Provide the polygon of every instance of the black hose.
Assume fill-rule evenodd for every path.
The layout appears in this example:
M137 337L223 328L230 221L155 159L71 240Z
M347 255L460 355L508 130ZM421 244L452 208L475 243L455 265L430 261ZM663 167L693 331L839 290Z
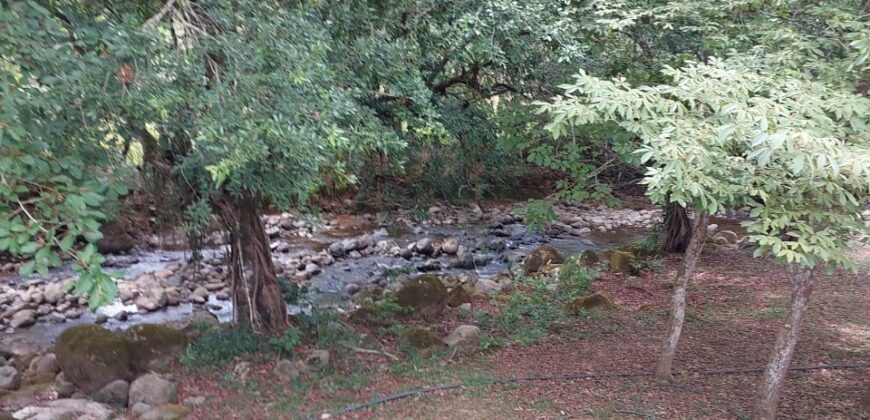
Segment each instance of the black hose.
M621 373L584 373L560 375L532 376L500 378L484 381L473 384L443 384L431 386L413 388L402 392L378 397L367 401L349 405L339 410L329 413L330 418L362 409L421 394L467 387L497 385L522 382L564 380L646 377L654 375L650 372L623 372ZM804 366L788 368L789 371L806 371L826 369L830 370L863 369L870 368L870 362L863 363ZM750 368L744 369L697 371L688 371L689 374L708 376L729 375L738 375L764 372L765 368ZM315 419L320 416L311 416Z

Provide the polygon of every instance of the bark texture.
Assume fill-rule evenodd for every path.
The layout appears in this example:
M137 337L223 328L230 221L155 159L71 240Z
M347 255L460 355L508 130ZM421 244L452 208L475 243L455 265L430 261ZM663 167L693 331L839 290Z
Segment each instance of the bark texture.
M665 237L663 250L667 252L677 252L681 253L686 251L692 236L692 226L686 208L676 203L672 202L666 206L664 214L664 227Z
M811 269L801 268L796 275L790 310L778 334L771 359L765 371L759 391L759 399L752 413L752 420L775 420L779 399L787 372L790 365L796 343L798 339L801 322L808 308L813 288L813 273Z
M286 328L288 321L285 302L283 302L277 282L277 277L271 257L268 238L261 220L256 198L247 197L243 199L225 199L216 203L222 222L230 234L230 273L235 321L261 331L270 332L280 332Z
M709 216L705 211L697 214L695 219L691 237L685 255L683 263L678 271L672 299L672 310L669 331L663 343L655 374L656 379L671 379L672 365L685 317L685 306L687 285L695 270L706 240Z

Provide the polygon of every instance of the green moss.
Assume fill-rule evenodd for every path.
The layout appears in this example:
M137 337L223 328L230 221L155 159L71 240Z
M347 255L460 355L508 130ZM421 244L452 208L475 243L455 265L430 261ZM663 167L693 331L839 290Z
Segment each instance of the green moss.
M538 247L527 256L523 263L523 269L525 274L532 274L540 271L545 266L548 264L560 264L564 262L564 258L558 250L551 246L545 244Z
M430 274L426 274L412 278L406 282L396 295L397 303L402 306L407 308L411 308L418 312L425 314L435 314L441 311L445 305L448 297L447 289L437 276Z
M585 266L590 268L595 266L599 263L600 259L599 255L595 252L590 250L585 250L581 255L579 259L581 263Z
M451 307L457 307L465 303L471 302L471 297L467 291L461 285L457 285L450 290L447 297L446 304Z
M625 251L617 250L610 251L609 262L609 267L612 272L628 274L635 274L637 270L633 267L636 260L634 254Z
M58 337L55 349L58 363L67 379L88 393L97 391L110 382L116 379L124 379L127 373L130 359L127 343L120 337L105 329L95 325L85 324L70 327Z
M580 314L588 310L599 309L605 310L614 309L617 307L610 295L605 292L597 292L590 295L578 297L571 300L566 304L566 310L573 314Z
M138 418L141 420L178 420L186 418L190 413L191 409L183 405L170 404L153 408Z
M184 350L188 340L184 333L168 326L157 324L140 324L128 328L122 335L123 339L127 342L131 369L136 372L146 372L154 361L170 358Z
M427 349L435 346L439 346L443 345L443 341L436 335L432 332L424 328L416 327L411 327L403 330L400 337L402 343L415 349L420 350Z

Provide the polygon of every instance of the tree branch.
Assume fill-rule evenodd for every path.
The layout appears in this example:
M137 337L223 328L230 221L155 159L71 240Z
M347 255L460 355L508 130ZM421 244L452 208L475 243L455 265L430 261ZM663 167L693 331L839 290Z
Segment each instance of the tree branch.
M168 0L164 5L158 12L143 23L142 28L145 29L149 29L156 25L173 7L176 0Z

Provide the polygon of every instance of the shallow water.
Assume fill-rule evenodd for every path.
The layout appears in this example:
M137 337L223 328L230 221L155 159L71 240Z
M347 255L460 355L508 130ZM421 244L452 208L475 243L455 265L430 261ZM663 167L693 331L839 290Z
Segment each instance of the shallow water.
M407 260L399 257L372 255L357 259L345 258L338 260L304 283L308 291L298 306L290 305L287 312L294 314L309 310L313 305L339 307L345 302L341 293L348 283L371 284L384 277L388 271L412 265L416 267L434 259L417 257ZM567 255L575 255L587 250L602 250L640 240L645 233L639 229L620 229L603 233L596 232L584 237L555 238L542 234L527 232L524 228L511 226L515 236L504 237L506 248L503 252L475 251L474 256L490 262L472 269L448 268L432 271L436 273L467 273L479 277L493 276L508 269L508 264L503 256L507 254L526 254L542 243L549 243ZM61 332L71 325L96 322L96 314L87 311L78 318L59 323L39 322L29 328L19 329L0 338L0 352L17 353L50 346ZM149 313L139 313L135 305L116 303L97 310L110 318L103 326L115 330L121 330L140 323L163 323L187 319L199 305L184 303ZM191 255L189 251L166 250L139 251L126 255L116 255L107 257L107 269L118 271L123 279L132 279L141 274L156 271L174 263L187 261ZM391 239L401 247L424 237L438 239L455 236L466 246L487 242L495 238L484 226L446 226L432 227L421 233L415 233L404 225L388 230ZM342 236L332 233L328 235L320 234L311 239L297 238L290 239L291 252L305 249L317 251ZM232 321L232 302L218 300L212 293L204 307L217 316L222 323ZM205 259L223 257L224 248L202 250ZM36 276L20 277L8 276L0 280L13 284L40 278ZM68 270L59 269L46 279L68 276ZM446 267L453 257L442 256L434 260ZM123 321L113 318L120 310L128 313L127 319ZM341 232L349 236L356 236L364 232L357 229Z

